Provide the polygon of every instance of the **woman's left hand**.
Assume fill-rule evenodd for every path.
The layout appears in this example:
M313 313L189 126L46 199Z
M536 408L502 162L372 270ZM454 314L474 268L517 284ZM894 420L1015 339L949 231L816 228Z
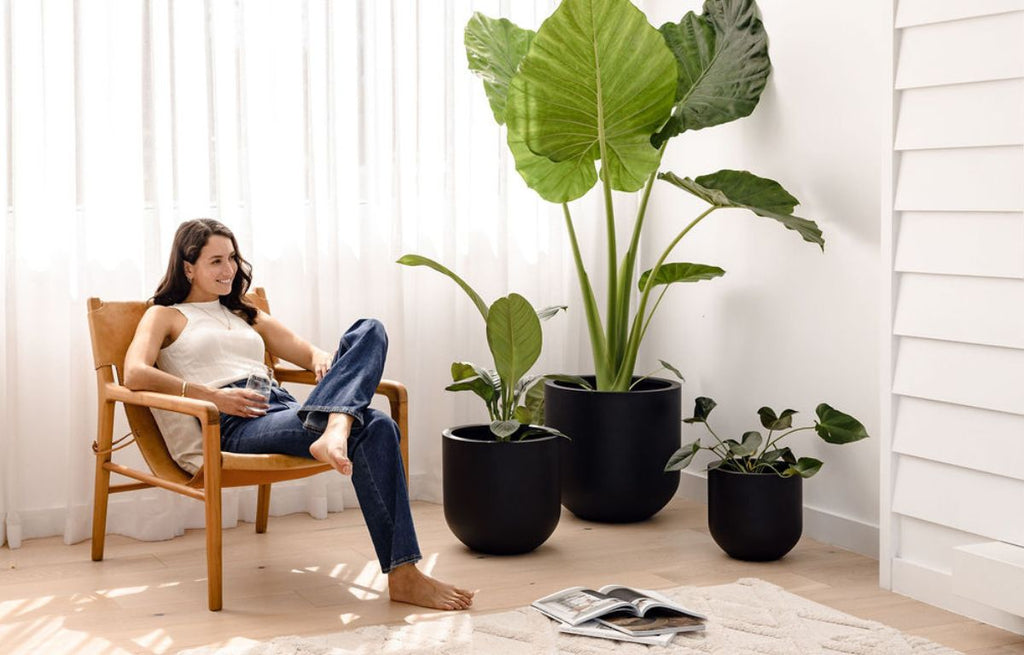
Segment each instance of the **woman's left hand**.
M312 370L315 374L316 380L318 383L326 374L331 365L333 358L333 354L324 351L319 349L315 349L313 355L312 365Z

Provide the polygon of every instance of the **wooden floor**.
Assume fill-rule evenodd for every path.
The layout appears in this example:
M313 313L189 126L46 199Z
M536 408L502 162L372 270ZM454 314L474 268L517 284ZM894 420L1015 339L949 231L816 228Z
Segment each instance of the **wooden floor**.
M109 535L105 562L91 563L88 542L66 547L58 537L26 541L19 550L0 549L0 653L90 654L167 653L205 644L225 644L232 638L260 639L289 634L321 634L369 624L424 620L436 615L407 605L390 603L359 510L349 510L320 522L303 515L272 517L267 534L257 536L249 524L225 532L225 610L215 613L206 611L204 536L200 530L166 542L141 542ZM582 522L565 512L553 537L535 553L513 557L489 557L470 552L448 532L440 507L425 503L413 503L426 570L437 576L478 590L473 612L490 612L524 605L562 587L616 582L653 588L727 583L741 577L758 577L845 612L884 623L974 655L1024 654L1024 638L878 589L877 561L805 539L782 561L763 564L742 563L725 557L706 534L704 506L677 499L651 521L632 525L605 525Z

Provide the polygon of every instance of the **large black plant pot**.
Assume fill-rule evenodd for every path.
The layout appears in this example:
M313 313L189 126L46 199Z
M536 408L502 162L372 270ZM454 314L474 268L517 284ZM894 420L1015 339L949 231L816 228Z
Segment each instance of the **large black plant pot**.
M545 423L560 430L572 440L561 442L562 504L579 518L599 522L621 523L645 520L660 511L675 494L679 483L679 472L665 473L663 469L670 456L681 446L681 391L678 382L649 377L630 392L587 391L568 383L549 381L545 382Z
M747 474L712 468L708 473L708 522L710 533L717 544L732 558L750 561L770 561L780 559L794 547L802 534L802 478L798 474L784 479L774 473Z
M487 425L468 425L448 429L443 431L443 506L446 522L455 536L472 550L488 554L509 555L529 552L543 544L556 528L560 517L559 451L557 442L564 439L556 436L544 435L519 441L496 442Z

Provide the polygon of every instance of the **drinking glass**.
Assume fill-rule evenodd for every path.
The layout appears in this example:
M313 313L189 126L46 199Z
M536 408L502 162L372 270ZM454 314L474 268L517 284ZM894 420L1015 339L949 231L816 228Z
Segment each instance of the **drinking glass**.
M264 371L255 371L248 376L245 388L256 392L263 396L264 400L268 402L270 395L271 381Z

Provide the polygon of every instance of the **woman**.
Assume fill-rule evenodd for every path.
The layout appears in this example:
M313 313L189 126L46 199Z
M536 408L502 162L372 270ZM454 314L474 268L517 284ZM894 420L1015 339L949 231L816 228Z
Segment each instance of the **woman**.
M126 355L124 382L129 389L163 392L212 402L220 410L222 450L243 453L280 453L312 457L351 477L383 572L387 574L390 599L436 609L457 610L469 608L474 593L430 578L414 565L421 558L410 511L399 446L399 430L389 416L368 406L381 377L387 350L387 336L378 320L360 319L344 334L334 355L313 346L272 317L244 301L251 279L251 265L240 256L234 235L226 226L209 218L184 222L176 231L167 271L138 327ZM281 387L272 385L269 399L244 387L249 373L260 368L265 373L264 348L280 358L315 372L317 383L303 406ZM180 414L156 414L172 454L182 467L194 472L201 466L201 443L188 433L195 421Z

